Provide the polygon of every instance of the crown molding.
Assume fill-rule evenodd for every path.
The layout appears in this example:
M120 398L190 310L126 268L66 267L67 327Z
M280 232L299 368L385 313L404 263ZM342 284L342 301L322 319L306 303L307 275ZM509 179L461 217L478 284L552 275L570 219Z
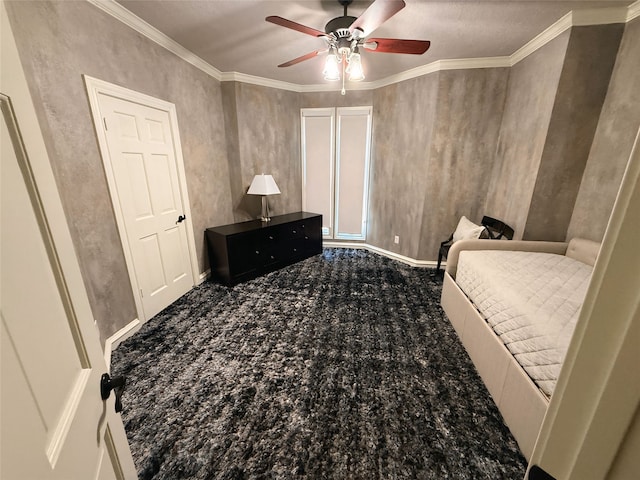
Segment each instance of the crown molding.
M438 60L376 81L368 82L349 83L349 90L372 90L439 71L452 70L511 67L551 41L570 28L576 26L600 25L616 23L626 23L640 16L640 0L636 1L628 7L582 10L569 12L522 47L509 56ZM204 72L219 81L234 81L301 93L339 91L342 87L337 83L302 85L236 72L222 72L176 42L125 8L114 0L87 0L87 1Z
M86 0L91 4L120 21L161 46L170 51L179 57L217 80L221 80L221 71L211 65L190 51L179 44L169 37L134 14L114 0Z
M579 26L600 25L618 23L626 23L628 15L628 8L624 7L620 8L593 9L569 12L526 44L511 55L511 66L516 64L572 27ZM639 0L635 3L640 3Z
M484 68L493 68L510 67L510 57L503 56L501 57L465 58L461 59L448 59L440 60L393 75L377 81L367 83L367 89L376 89L436 72L448 70L462 70Z
M233 81L252 84L261 86L274 88L296 92L301 92L301 85L291 83L242 73L238 72L223 72L221 75L220 81Z
M569 12L519 49L510 56L510 66L513 66L531 54L557 37L572 26L572 12Z
M638 0L632 4L628 7L626 22L629 22L636 18L640 16L640 0Z
M629 9L628 7L619 7L615 8L592 9L572 11L572 22L573 26L578 26L599 25L619 23L626 23Z

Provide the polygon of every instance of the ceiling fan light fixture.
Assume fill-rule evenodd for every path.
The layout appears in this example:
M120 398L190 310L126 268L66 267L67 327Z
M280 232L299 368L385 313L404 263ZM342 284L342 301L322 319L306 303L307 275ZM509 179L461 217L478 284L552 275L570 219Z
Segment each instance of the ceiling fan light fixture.
M324 70L323 71L324 79L330 81L336 81L340 79L340 71L339 64L340 62L337 54L335 48L331 48L325 62Z
M356 46L356 48L349 58L349 64L346 71L349 75L349 81L361 81L365 78L363 69L361 61L361 57Z

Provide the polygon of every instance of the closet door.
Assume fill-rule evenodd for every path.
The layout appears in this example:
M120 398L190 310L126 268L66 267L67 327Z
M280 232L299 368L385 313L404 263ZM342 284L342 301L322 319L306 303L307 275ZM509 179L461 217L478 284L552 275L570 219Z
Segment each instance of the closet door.
M335 108L310 108L301 110L301 127L303 191L302 206L304 211L322 214L322 233L324 238L333 238L334 227L334 168L335 160L334 156L335 148Z
M359 240L366 240L366 222L368 206L368 196L372 107L342 107L337 109L336 161L335 216L335 227L334 238L338 239Z

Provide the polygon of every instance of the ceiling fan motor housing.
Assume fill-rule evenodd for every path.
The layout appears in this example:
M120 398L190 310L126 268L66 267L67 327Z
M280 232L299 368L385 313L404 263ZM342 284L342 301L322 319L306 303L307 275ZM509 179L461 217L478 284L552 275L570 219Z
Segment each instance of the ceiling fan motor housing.
M328 34L334 33L337 38L342 38L347 37L351 35L349 28L353 22L357 19L357 17L349 16L341 16L333 19L328 22L325 27L325 32Z

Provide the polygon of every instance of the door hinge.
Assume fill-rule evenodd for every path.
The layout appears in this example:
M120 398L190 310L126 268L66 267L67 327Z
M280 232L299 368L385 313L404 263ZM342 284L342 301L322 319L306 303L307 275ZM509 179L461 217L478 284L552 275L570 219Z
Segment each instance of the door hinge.
M103 122L105 131L109 130L108 129L107 124L106 117L103 117Z

